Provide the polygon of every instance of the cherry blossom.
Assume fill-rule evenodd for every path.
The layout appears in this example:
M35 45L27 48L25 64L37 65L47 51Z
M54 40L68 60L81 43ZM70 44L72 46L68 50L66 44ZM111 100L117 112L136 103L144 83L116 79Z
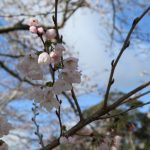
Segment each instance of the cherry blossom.
M63 61L64 67L65 68L72 70L76 70L78 66L78 59L74 57L70 57L68 58Z
M44 31L43 27L39 27L38 29L37 27L37 31L39 34L43 34L44 32Z
M56 35L56 30L54 29L48 29L46 32L46 38L49 40L55 39Z
M41 69L37 62L38 61L38 57L34 54L31 54L27 55L20 59L20 62L17 66L18 70L23 76L33 80L42 80L43 78L43 74Z
M40 54L38 58L38 64L50 64L50 57L48 53L46 52L44 52Z
M43 88L39 87L34 87L31 89L29 89L28 94L29 98L34 100L39 103L44 99L44 93Z
M61 60L61 56L60 52L54 51L53 50L50 54L50 62L56 64L54 63L59 63Z
M28 24L30 26L39 26L39 21L35 18L30 18Z
M75 70L74 72L74 70L64 69L63 69L59 77L70 83L80 83L81 81L81 72Z
M30 29L29 27L30 32L35 33L37 33L37 28L34 26L30 26Z
M52 88L45 88L44 99L42 103L39 103L44 106L45 106L46 109L49 110L51 110L54 106L57 110L59 108L60 104L56 98ZM44 105L46 104L50 104L52 106L48 108L47 107L47 106Z
M71 84L65 81L66 80L58 79L55 83L53 87L53 90L55 94L60 94L65 91L71 90L72 88Z
M55 97L55 95L52 88L49 87L45 88L41 88L39 87L37 88L38 87L34 88L31 90L30 90L29 94L29 98L33 99L37 102L40 103L40 106L43 107L48 111L49 111L53 108L55 107L57 109L60 105L60 104Z
M61 53L66 50L65 49L65 48L62 44L58 43L55 45L55 51L57 51Z

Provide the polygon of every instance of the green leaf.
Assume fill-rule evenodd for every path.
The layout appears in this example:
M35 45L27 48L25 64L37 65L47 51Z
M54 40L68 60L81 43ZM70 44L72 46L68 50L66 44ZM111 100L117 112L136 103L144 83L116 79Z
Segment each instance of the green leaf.
M50 82L46 82L46 86L51 87L53 86L53 82L49 81Z
M42 51L37 51L36 53L38 56L42 53L44 52Z
M46 41L45 44L46 47L50 47L52 43L51 41Z

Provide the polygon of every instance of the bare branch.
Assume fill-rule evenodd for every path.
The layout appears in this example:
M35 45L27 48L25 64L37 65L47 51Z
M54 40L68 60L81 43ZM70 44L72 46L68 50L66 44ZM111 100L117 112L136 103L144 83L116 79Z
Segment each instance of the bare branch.
M120 51L120 52L115 60L111 66L112 66L111 69L111 70L108 83L105 95L104 104L104 108L108 107L107 106L107 103L110 90L111 87L113 83L112 80L113 82L113 78L116 67L123 53L130 44L130 40L129 42L132 33L133 33L134 30L136 26L139 22L146 14L150 9L150 7L148 7L139 17L135 18L129 31L126 38Z
M80 117L80 121L84 119L79 105L78 102L78 101L75 94L73 87L71 91L72 97L73 98L75 103Z

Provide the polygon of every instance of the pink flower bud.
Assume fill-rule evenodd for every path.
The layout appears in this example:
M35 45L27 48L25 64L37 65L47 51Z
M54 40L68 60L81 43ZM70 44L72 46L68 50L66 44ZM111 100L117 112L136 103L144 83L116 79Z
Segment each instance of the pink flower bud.
M29 21L28 25L31 26L39 26L39 24L38 20L34 18L30 18Z
M46 38L49 40L51 40L55 38L56 37L56 33L55 29L50 29L46 31Z
M34 26L30 26L29 31L33 33L37 33L37 28Z
M38 64L50 64L50 57L48 53L44 52L40 54L38 60Z
M44 29L41 27L40 26L37 30L37 31L39 34L43 34L44 33Z
M50 54L50 57L51 63L56 63L60 62L61 58L61 54L60 53L56 51L52 51Z

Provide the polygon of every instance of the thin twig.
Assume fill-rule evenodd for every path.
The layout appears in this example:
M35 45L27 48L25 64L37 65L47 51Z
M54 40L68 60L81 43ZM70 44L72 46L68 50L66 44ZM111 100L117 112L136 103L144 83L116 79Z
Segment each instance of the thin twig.
M104 108L108 107L107 106L108 99L110 90L111 87L114 82L114 79L113 78L116 67L123 53L130 44L130 40L129 42L132 33L133 33L134 30L136 26L139 22L146 14L150 9L150 7L148 7L139 17L135 18L130 29L128 33L121 49L116 59L112 61L111 66L111 70L108 83L105 95L104 102Z
M24 56L25 55L14 55L2 53L0 53L0 56L4 57L8 57L12 58L17 59Z
M136 96L135 96L132 98L127 99L122 102L122 104L127 103L133 100L137 99L146 95L150 93L150 91L146 91L146 92L139 94Z
M132 106L128 109L124 111L117 114L107 116L101 117L98 118L100 119L104 119L117 117L122 115L137 108L142 107L146 105L150 104L150 100L149 102L145 102L147 103L140 104L136 106Z
M146 82L133 90L126 94L120 98L109 107L114 107L115 106L116 107L122 104L123 101L127 99L134 94L140 91L150 85L150 81Z
M53 20L55 27L56 32L56 36L57 42L60 42L60 39L58 29L57 17L58 9L58 0L55 0L55 16L53 16Z
M72 100L67 94L66 92L62 92L62 93L67 99L71 107L76 115L79 115L77 110L76 109Z
M59 108L58 109L57 111L56 109L56 114L58 118L60 127L60 138L62 136L63 132L62 122L61 119L61 113L60 115L61 111L60 113L61 107L61 105L62 101L58 99L58 98L57 94L56 97L58 101L60 104Z
M40 144L42 148L44 148L43 137L44 136L40 133L39 128L39 126L36 120L36 118L39 114L38 111L38 107L35 102L34 104L33 102L33 106L32 111L34 116L33 116L32 120L36 128L35 136L36 134L39 139L39 144Z
M84 119L79 105L78 102L78 101L73 88L71 90L72 98L73 98L77 108L80 118L80 120L83 120Z

